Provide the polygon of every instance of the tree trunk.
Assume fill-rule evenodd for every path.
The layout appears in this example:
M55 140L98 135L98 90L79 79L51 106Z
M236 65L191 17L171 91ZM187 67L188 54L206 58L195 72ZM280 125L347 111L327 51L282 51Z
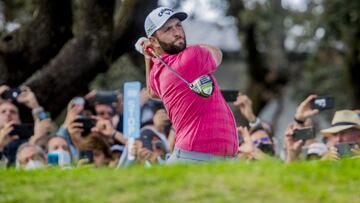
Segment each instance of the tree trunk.
M78 0L76 7L78 14L75 19L74 34L74 38L67 42L58 54L41 70L28 79L25 84L30 86L34 91L38 97L41 104L56 117L72 98L78 95L82 95L88 92L88 84L95 78L98 73L107 71L113 61L126 52L133 49L134 43L138 35L133 34L144 30L143 23L148 10L152 9L157 5L155 0L143 2L130 0L125 0L121 4L120 14L116 15L115 23L116 27L113 29L114 21L113 16L114 4L114 0ZM138 19L141 15L143 19ZM138 26L141 21L141 27Z
M66 43L66 44L54 59L41 70L26 81L25 84L31 87L37 95L39 100L52 114L56 116L68 102L71 98L77 95L86 93L88 90L88 83L96 77L97 73L108 70L107 56L109 53L112 36L113 16L114 0L77 0L78 17L76 16L75 25L74 38Z
M37 70L39 69L53 57L55 56L67 40L68 41L72 36L71 28L72 22L71 0L34 0L35 8L36 8L33 14L34 18L29 24L23 26L19 29L2 37L0 41L0 83L5 83L11 86L17 86L23 82Z

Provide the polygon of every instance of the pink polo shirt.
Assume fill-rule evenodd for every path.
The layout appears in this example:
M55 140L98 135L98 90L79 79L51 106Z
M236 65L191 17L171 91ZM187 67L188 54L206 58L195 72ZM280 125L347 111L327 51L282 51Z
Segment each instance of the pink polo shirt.
M202 97L191 91L185 83L175 76L176 75L163 65L156 59L154 59L154 64L150 74L149 84L154 93L160 97L165 106L176 133L175 148L191 151L207 153L215 155L230 156L236 155L238 147L238 141L235 121L231 110L222 96L215 77L211 76L215 84L215 89L213 95L207 98ZM213 73L216 69L216 64L211 54L208 50L197 45L186 48L184 51L174 55L164 54L160 57L190 83L202 75Z

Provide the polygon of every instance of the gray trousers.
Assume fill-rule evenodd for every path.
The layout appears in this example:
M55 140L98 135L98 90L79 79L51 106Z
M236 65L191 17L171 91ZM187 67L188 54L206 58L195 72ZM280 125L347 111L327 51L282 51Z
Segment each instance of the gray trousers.
M218 161L231 160L235 160L236 158L237 157L227 156L219 156L205 153L189 151L175 148L173 152L166 162L167 164L182 163L196 163L207 162Z

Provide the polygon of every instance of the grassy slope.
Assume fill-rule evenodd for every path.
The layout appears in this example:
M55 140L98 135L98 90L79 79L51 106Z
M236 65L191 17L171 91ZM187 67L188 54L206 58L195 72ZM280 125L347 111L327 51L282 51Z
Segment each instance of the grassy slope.
M78 168L69 170L53 169L29 171L5 170L0 170L0 202L130 202L298 202L360 202L360 160L346 160L339 162L301 162L288 165L276 162L260 162L246 163L242 162L193 165L166 166L149 168L137 167L117 170L109 169Z

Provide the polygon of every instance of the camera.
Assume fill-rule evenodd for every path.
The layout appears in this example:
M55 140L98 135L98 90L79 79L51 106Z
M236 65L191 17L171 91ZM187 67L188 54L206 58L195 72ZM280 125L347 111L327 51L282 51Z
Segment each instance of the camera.
M10 88L10 89L4 92L1 96L4 100L14 100L12 101L16 100L16 98L20 95L21 91L19 88Z
M10 133L11 136L18 135L20 139L27 139L31 137L34 133L34 125L32 124L14 124L13 127L14 128Z
M314 99L310 102L310 107L313 109L319 109L320 111L328 109L330 109L334 108L334 98L329 96L321 96Z
M79 154L79 159L87 159L88 161L88 163L93 163L94 161L94 156L92 151L90 150L82 150L84 151L80 151Z
M117 102L118 98L117 100L117 93L114 91L98 91L94 99L94 102L97 102L107 104L111 104L115 102Z
M59 155L55 153L49 153L48 156L48 165L59 165Z
M151 151L153 151L152 142L153 137L155 136L153 132L151 130L147 130L142 132L140 138L139 138L143 145L143 148L145 148Z
M353 154L351 150L355 147L356 143L354 142L347 142L349 143L344 143L336 144L335 146L337 149L338 153L341 158L345 157L349 157L353 155Z
M221 90L221 92L226 102L232 102L236 101L238 94L238 90Z
M96 124L96 120L94 119L81 116L82 117L76 118L74 122L81 123L83 124L83 131L81 135L84 137L85 137L90 134L91 130Z
M299 128L294 130L293 138L296 140L304 140L311 139L315 138L315 132L314 127L307 127L303 128Z

